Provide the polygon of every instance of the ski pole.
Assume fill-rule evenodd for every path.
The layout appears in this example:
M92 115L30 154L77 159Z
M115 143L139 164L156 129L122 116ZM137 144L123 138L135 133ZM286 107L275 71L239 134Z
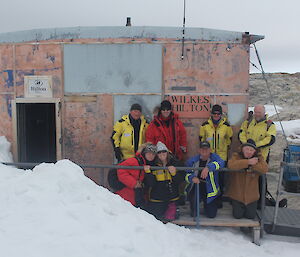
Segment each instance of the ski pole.
M199 229L200 227L200 211L199 196L199 183L197 183L196 186L196 191L195 189L196 193L196 228Z

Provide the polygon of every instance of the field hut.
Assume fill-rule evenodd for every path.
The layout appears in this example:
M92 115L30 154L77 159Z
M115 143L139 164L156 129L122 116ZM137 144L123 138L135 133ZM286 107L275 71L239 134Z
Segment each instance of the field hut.
M0 136L4 135L12 144L14 160L20 162L54 162L60 159L67 158L77 163L88 164L113 164L113 152L110 138L114 122L128 112L131 104L138 103L143 106L143 112L148 120L152 120L152 110L164 99L169 99L173 104L174 111L179 114L188 132L188 156L195 154L198 143L199 127L203 121L209 117L211 104L220 104L224 109L236 133L247 112L249 97L248 91L249 83L249 54L251 44L265 37L246 33L200 28L186 28L184 43L182 39L182 28L172 27L85 27L46 29L41 29L0 34ZM85 173L99 184L106 184L104 174L91 169Z

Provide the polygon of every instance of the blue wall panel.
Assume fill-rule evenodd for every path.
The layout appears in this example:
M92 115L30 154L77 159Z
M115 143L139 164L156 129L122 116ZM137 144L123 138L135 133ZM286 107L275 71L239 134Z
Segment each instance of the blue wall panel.
M64 45L64 69L65 93L161 93L162 83L162 45L138 44L88 44L84 45L72 44Z

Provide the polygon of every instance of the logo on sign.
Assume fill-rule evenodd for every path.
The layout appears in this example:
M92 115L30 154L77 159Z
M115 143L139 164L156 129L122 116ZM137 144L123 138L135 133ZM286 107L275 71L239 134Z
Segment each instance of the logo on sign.
M33 84L33 85L30 86L30 90L35 91L45 91L48 90L44 87L43 86L44 82L43 84L43 81L39 80L35 80Z

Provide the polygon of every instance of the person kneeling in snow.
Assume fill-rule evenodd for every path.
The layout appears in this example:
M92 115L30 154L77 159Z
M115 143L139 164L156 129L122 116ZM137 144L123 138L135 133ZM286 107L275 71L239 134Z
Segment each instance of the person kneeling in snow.
M228 163L228 168L234 170L245 170L242 172L232 172L231 176L229 189L227 195L232 199L233 215L235 218L239 219L244 217L250 219L254 219L256 214L257 204L259 197L259 191L258 182L260 174L258 173L266 173L268 170L268 166L261 153L252 139L248 139L246 143L241 146L241 151L238 153L234 153L232 157Z
M157 144L157 159L156 166L167 167L167 169L153 170L155 171L146 170L145 179L145 185L149 187L149 201L147 211L155 216L158 220L168 221L175 220L176 216L176 202L179 198L179 184L184 181L184 174L181 172L176 170L174 166L178 166L179 162L172 153L171 154L165 144L159 141Z
M194 184L199 184L199 200L203 201L205 213L207 217L212 218L216 216L218 207L217 206L217 202L216 200L220 193L219 183L218 180L219 174L218 170L224 167L224 160L222 160L220 156L215 153L211 153L210 144L206 141L201 141L199 148L199 154L191 158L186 162L186 166L191 167L203 167L200 173L198 170L187 170L186 181L191 183L187 189L188 195L188 199L190 202L191 216L195 216L196 210L196 206L199 206L200 203L196 204L196 197L195 193L196 189Z
M114 192L119 195L124 199L130 202L133 206L144 208L145 201L144 196L143 184L144 176L144 170L146 170L149 170L149 165L153 167L156 154L156 146L150 143L141 145L135 157L130 158L118 164L122 166L145 166L143 170L131 169L118 169L117 174L119 181L123 183L126 186L121 190Z

